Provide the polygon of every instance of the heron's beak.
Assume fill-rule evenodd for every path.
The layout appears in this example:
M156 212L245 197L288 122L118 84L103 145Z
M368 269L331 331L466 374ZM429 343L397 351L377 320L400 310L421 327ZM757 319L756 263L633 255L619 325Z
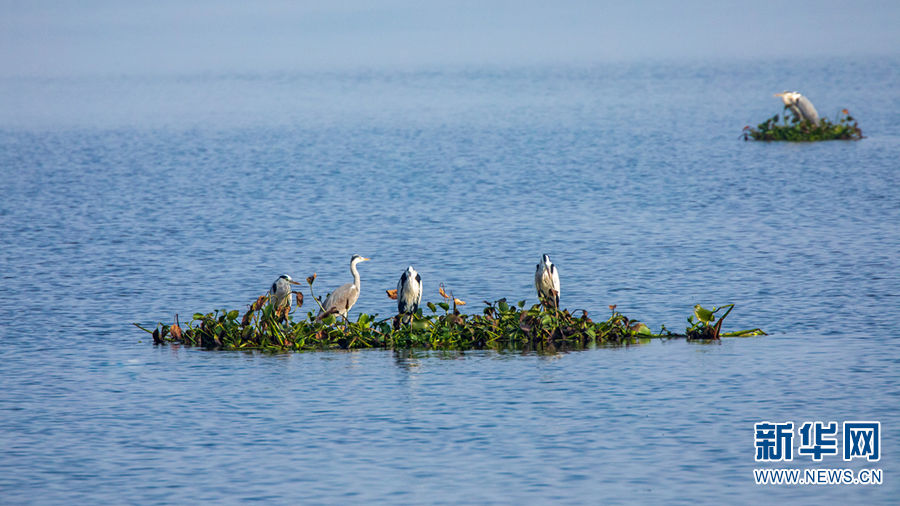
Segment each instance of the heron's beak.
M775 97L783 97L785 94L785 92L781 92L783 93L776 93L772 95Z
M289 283L295 285L301 285L301 283L297 281L293 280L289 280Z
M361 261L367 261L371 260L371 258L367 258L363 257Z

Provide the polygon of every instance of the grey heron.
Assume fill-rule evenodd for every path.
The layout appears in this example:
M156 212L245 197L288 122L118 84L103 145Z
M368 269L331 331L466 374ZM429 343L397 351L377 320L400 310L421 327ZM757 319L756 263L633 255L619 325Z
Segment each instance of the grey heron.
M288 312L290 311L292 298L291 285L300 285L287 274L283 274L272 283L269 293L269 302L273 305L276 310L282 310L286 307Z
M808 121L814 125L818 125L819 121L819 116L815 108L809 99L797 92L789 91L774 94L774 96L782 98L785 107L791 109L799 121Z
M353 255L350 262L350 270L353 277L353 282L345 284L339 287L327 296L323 305L324 311L331 311L346 318L350 308L355 304L358 299L360 292L360 277L356 267L358 263L371 259L358 255ZM318 317L323 317L324 312L320 310Z
M416 312L421 301L422 293L421 275L410 265L402 274L398 283L397 288L398 314L405 315L404 322L409 322L409 315Z
M557 268L550 260L549 255L543 254L541 263L537 264L534 280L538 296L542 302L546 301L559 309L560 282Z

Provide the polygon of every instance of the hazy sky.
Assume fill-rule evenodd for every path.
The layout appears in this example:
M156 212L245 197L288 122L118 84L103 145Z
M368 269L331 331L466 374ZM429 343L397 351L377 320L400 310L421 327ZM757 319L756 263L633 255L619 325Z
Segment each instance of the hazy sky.
M0 0L0 71L4 75L39 75L190 71L239 71L358 66L487 63L514 64L652 59L753 58L773 56L884 55L900 53L900 0L736 1L499 1L493 0L449 2L420 0L286 2L151 1L147 2L81 0L62 1Z

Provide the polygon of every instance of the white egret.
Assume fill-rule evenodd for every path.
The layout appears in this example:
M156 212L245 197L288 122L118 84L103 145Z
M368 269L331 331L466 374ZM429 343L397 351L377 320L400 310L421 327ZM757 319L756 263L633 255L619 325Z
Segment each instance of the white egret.
M809 99L797 92L787 91L774 94L774 96L782 98L785 107L791 109L799 121L808 121L814 125L818 125L819 121L819 116L815 108Z
M410 265L401 276L397 286L398 313L405 316L404 323L409 321L409 315L416 312L421 301L422 293L421 275Z
M541 263L537 264L534 280L539 299L543 302L545 301L553 305L553 307L559 308L560 282L557 268L550 260L548 254L543 254Z
M272 283L269 293L269 302L273 305L276 310L280 310L286 307L289 313L292 303L292 296L291 285L300 285L287 274L283 274Z
M360 293L360 276L357 270L357 264L364 261L369 261L370 259L357 255L353 255L350 264L350 270L353 277L353 282L345 284L339 287L326 297L323 307L325 311L331 311L346 318L350 308L356 303ZM320 310L318 317L322 317L324 313Z

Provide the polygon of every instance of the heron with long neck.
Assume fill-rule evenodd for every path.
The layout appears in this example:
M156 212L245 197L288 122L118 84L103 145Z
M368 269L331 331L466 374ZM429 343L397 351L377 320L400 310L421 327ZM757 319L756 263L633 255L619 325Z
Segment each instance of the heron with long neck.
M406 271L402 274L397 286L397 291L398 313L403 316L403 322L407 323L411 320L411 315L416 312L421 301L422 293L422 286L421 277L413 267L409 266Z
M774 96L781 98L786 108L790 109L799 121L807 121L816 126L819 122L819 116L815 108L809 99L797 92L789 91L774 94Z
M291 285L300 285L287 274L283 274L273 282L270 288L269 295L269 302L273 305L276 310L281 310L286 307L289 313L292 301L292 296Z
M346 318L350 308L355 304L358 299L360 292L360 276L357 269L357 265L361 262L371 260L359 255L353 255L350 264L350 270L353 277L353 282L342 285L329 294L322 305L324 310L323 312L321 309L318 316L323 316L324 312L331 312L342 316Z
M538 296L542 303L559 308L560 282L557 268L550 260L548 254L543 254L541 263L537 264L534 281Z

